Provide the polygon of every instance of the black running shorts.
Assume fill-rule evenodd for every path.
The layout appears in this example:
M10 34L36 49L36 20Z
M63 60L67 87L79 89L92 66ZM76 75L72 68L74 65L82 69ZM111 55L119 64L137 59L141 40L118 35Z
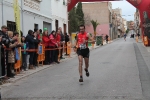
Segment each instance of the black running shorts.
M77 52L78 56L82 56L84 58L89 58L90 52L89 48L83 49L77 48Z

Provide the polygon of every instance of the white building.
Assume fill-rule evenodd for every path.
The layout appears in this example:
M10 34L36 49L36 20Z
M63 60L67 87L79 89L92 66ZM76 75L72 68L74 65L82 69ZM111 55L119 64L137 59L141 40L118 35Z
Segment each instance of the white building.
M123 21L125 32L127 29L127 23L126 19L123 19Z
M59 28L57 27L62 27L62 29L63 33L69 32L68 31L68 19L67 4L67 0L51 0L51 5L52 3L51 7L52 5L52 15L53 19L52 24L52 30L56 30Z
M51 0L21 0L23 4L22 3L23 7L22 5L23 9L23 22L22 27L23 25L23 30L25 33L29 30L27 29L32 29L36 28L39 29L48 28L48 31L51 32L52 28L52 22L51 7Z
M21 29L25 35L27 34L29 29L33 30L36 28L44 30L42 29L44 28L48 28L49 33L53 30L55 30L57 26L60 27L62 27L63 31L67 32L68 31L66 27L68 26L68 18L66 2L68 0L18 0L20 8L20 21ZM14 16L13 1L14 0L0 0L0 26L5 25L7 25L9 28L9 30L14 31L16 30L16 25ZM65 2L65 6L64 4Z

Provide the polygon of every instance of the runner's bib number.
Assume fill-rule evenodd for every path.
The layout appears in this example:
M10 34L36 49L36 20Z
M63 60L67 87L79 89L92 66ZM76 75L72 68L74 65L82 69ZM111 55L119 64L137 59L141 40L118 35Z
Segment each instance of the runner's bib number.
M86 44L81 44L80 47L80 49L86 49Z

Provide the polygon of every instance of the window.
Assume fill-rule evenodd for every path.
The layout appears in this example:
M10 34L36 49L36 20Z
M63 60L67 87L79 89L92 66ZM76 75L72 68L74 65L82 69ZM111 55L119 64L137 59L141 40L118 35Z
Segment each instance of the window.
M66 24L63 24L64 31L64 35L66 32Z
M34 24L34 29L38 29L38 24Z
M7 26L9 31L11 31L15 32L16 30L16 23L11 21L7 21Z

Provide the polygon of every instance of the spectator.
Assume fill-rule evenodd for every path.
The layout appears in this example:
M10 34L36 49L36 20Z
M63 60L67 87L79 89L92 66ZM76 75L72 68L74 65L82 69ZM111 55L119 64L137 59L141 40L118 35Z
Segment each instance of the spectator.
M64 58L63 57L63 50L64 50L63 46L65 42L65 38L62 32L62 28L60 27L59 26L60 34L61 38L60 45L62 48L60 52L60 59L66 59Z
M41 36L39 35L41 34L40 31L41 30L35 29L34 28L34 33L38 34L37 35L37 37L40 41Z
M33 32L34 31L30 30L29 29L28 34L26 38L27 41L29 45L29 49L35 49L35 45L36 39L35 37L34 39ZM34 61L33 59L34 57L35 52L29 52L30 57L29 60L29 69L35 69L33 65Z
M7 72L7 76L11 78L13 78L15 74L13 73L12 72L13 68L14 70L14 66L15 62L19 59L16 58L17 53L16 55L16 50L18 53L18 47L21 47L22 45L23 44L19 43L19 33L18 32L14 32L14 36L18 38L14 41L12 41L13 36L13 32L9 31L8 32L9 40L13 42L10 42L9 47L10 48L12 49L8 51L8 61Z
M27 69L27 53L28 52L24 51L22 53L22 70L26 71ZM25 36L22 36L21 41L23 45L22 48L23 50L27 50L28 48L28 44L27 44Z
M54 31L52 31L49 37L50 41L49 45L51 49L57 48L58 46L57 42L56 41L56 32ZM58 62L56 59L58 59L58 54L56 57L56 54L57 50L50 50L50 63L54 63L55 61L55 59L57 64Z
M136 34L133 34L133 39L135 35Z
M50 39L49 38L47 29L45 27L44 31L45 30L43 33L42 41L44 41L42 43L44 44L46 49L49 49L49 45ZM45 53L45 59L44 63L45 65L50 64L49 59L50 55L49 50L46 50Z
M139 40L140 34L138 33L137 35Z
M8 36L7 34L7 30L8 30L7 26L3 25L1 28L0 33L1 39L2 37L1 42L2 46L1 51L1 60L2 72L2 76L5 76L6 73L5 72L6 69L5 68L8 63L8 51L6 51L5 52L4 47L10 48L9 47L10 42L11 42L17 39L17 37L13 37L10 41ZM4 78L7 79L7 77ZM5 64L6 61L6 66ZM6 52L6 56L5 54Z
M38 40L39 38L42 43L42 29L39 30L40 33L38 37Z
M66 32L65 34L65 46L67 47L67 41L68 43L70 39L69 38L69 34L68 36ZM68 56L67 52L67 48L66 49L66 54L64 55Z
M38 40L37 32L34 32L33 34L35 39L35 43L34 46L35 44L35 49L38 49L38 45L40 42L39 38ZM33 66L36 67L37 67L37 62L38 58L37 60L38 56L38 53L36 51L33 58Z
M58 45L58 49L60 46L61 48L61 34L60 36L61 32L60 34L61 31L58 29L56 33L56 41ZM56 57L55 61L56 63L60 63L58 60L58 58L60 51L61 50L57 49L56 51L56 55L55 59Z
M105 37L106 39L106 43L108 43L108 37L110 36L106 35Z
M15 59L15 47L17 47L18 43L16 40L15 42L13 42L9 44L9 48L10 48L12 49L8 51L8 59L7 72L7 76L10 78L14 78L15 74L13 73L12 72L13 67L14 69ZM10 41L13 37L13 32L9 31L8 30L8 34Z
M2 37L0 35L0 46L2 46Z

